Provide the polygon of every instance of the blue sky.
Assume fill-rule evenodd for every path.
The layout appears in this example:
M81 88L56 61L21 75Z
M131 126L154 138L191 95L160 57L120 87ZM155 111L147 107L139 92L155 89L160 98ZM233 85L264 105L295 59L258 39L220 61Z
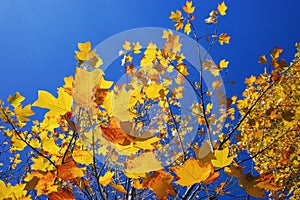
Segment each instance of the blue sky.
M173 22L168 19L171 10L179 9L185 2L177 0L153 0L149 1L131 0L116 0L112 1L106 0L99 1L85 0L72 1L68 0L47 0L39 1L29 0L25 1L9 0L1 0L0 5L0 45L1 74L0 85L0 98L5 99L9 94L13 94L18 91L27 97L27 103L33 102L37 97L37 89L44 89L56 94L56 88L63 84L63 77L73 75L76 62L74 54L78 42L91 41L94 46L112 35L129 29L143 27L160 27L173 28ZM221 18L220 25L220 31L232 36L230 45L223 46L217 45L210 54L216 62L225 58L230 61L229 75L224 79L229 81L233 79L238 83L242 83L246 76L259 73L263 68L257 64L258 56L262 54L268 54L269 50L276 46L284 48L284 54L289 61L295 52L294 43L299 41L300 31L298 26L300 15L299 11L300 1L296 0L283 1L275 0L229 1L225 1L228 6L227 16ZM203 35L210 32L213 28L204 24L203 20L208 17L209 11L216 8L220 0L195 0L196 8L196 16L195 25L199 34ZM241 92L244 84L239 84L226 87L229 93ZM205 47L205 41L201 44Z

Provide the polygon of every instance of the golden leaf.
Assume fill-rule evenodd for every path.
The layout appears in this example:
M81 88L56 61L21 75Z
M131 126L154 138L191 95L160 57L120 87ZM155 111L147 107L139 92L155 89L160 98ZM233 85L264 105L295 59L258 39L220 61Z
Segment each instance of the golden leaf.
M106 186L111 183L112 179L112 177L113 177L115 173L113 172L108 171L103 175L105 176L101 176L99 179L99 183L104 186Z
M88 165L93 163L93 158L91 154L88 150L82 150L76 149L73 153L72 155L74 159L77 163Z
M186 5L182 7L185 12L189 14L192 14L194 12L195 8L195 7L192 6L192 1L188 2L190 1L186 1Z
M19 107L15 107L14 111L15 111L16 116L20 123L21 122L25 122L29 120L29 118L27 117L34 115L34 113L31 109L31 105L27 105L23 108L22 109L22 105L17 106Z
M222 16L226 15L227 5L226 7L224 0L220 5L219 3L217 8L219 12Z
M21 96L19 92L16 92L13 96L9 96L7 100L9 104L10 104L14 107L18 107L21 103L21 102L25 100L25 96L24 98L22 95Z
M259 57L259 59L258 63L261 64L266 64L267 63L267 59L265 55L263 55Z
M221 45L225 44L223 43L229 44L229 42L231 37L227 35L225 34L227 33L221 33L218 39L218 41L220 44Z
M88 56L91 50L91 44L88 40L88 42L82 43L78 43L78 47L80 51L75 51L76 57L79 60L84 61L88 59Z
M176 183L182 186L190 186L196 183L199 183L204 181L208 179L210 175L212 168L212 167L211 163L207 162L208 163L203 163L199 161L192 158L187 159L184 164L180 166L177 166L170 169L175 172L175 173L179 179Z
M229 165L232 163L234 157L233 156L229 157L228 156L229 151L228 147L222 150L216 150L214 153L214 154L216 158L216 159L211 160L213 166L221 168Z
M77 68L77 72L75 76L75 79L73 91L73 96L74 100L78 105L82 107L89 108L93 107L94 102L93 99L99 82L102 77L103 73L101 70L94 70L90 72L80 68Z
M163 167L160 163L156 158L154 154L155 153L149 152L145 152L147 153L143 153L136 157L127 159L128 160L124 162L126 172L133 173L141 173L155 171L162 169Z
M71 110L72 104L72 96L65 92L63 88L59 88L58 91L58 98L53 97L49 92L40 90L39 92L38 90L38 100L37 100L31 105L34 106L40 107L42 108L46 108L50 110L46 115L48 116L63 115Z

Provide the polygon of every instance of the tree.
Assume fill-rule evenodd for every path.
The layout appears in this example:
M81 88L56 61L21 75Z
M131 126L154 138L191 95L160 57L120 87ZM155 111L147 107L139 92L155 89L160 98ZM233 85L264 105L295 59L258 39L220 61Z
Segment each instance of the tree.
M199 65L192 65L181 50L185 44L181 42L182 36L170 30L165 30L161 33L164 40L163 47L151 42L144 47L137 41L125 41L119 54L121 63L120 70L126 81L121 84L110 80L102 70L103 60L91 46L90 42L78 43L79 51L75 51L78 62L75 75L64 78L65 84L57 90L57 98L46 91L39 91L37 100L30 105L21 105L25 98L18 92L8 98L6 102L2 101L0 114L2 138L0 156L10 160L1 159L0 198L5 199L30 199L34 197L56 199L147 199L151 198L166 199L212 199L220 197L245 198L253 197L262 198L266 197L299 199L300 194L299 183L299 137L300 71L300 45L296 44L297 52L293 61L288 65L281 57L283 49L277 47L270 52L270 66L262 74L245 78L246 88L239 100L237 96L227 97L222 89L223 83L220 76L230 63L224 59L217 65L209 58L208 54L214 45L230 44L230 36L218 31L219 18L226 15L227 5L223 2L210 12L204 23L215 27L215 31L211 34L199 36L193 25L195 5L188 1L180 9L171 12L170 19L174 21L176 30L182 30L197 43L195 51ZM42 119L32 119L33 113L31 106L48 109ZM200 42L204 37L211 47L202 56ZM259 59L259 64L268 64L267 58L264 54ZM205 80L206 76L212 77L213 81L209 82Z

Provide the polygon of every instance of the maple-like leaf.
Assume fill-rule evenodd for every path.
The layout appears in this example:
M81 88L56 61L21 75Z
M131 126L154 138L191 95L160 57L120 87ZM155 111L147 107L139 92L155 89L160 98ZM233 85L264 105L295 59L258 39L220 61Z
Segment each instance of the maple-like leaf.
M79 168L74 161L70 161L63 164L57 166L58 170L58 173L57 177L62 179L65 180L71 180L79 177L83 177L85 174L85 168Z
M180 52L182 44L179 42L180 36L178 35L169 34L168 37L167 41L165 43L166 48L171 51L175 53Z
M188 2L190 1L186 1L186 5L182 7L185 12L189 14L192 14L194 12L195 8L195 7L192 6L192 1Z
M122 46L124 49L128 51L131 50L131 45L129 41L125 41L123 45Z
M75 51L76 57L79 60L84 61L88 59L88 56L91 50L91 44L88 40L88 42L82 43L78 43L78 47L80 51Z
M60 149L56 144L54 138L44 138L42 141L42 146L43 150L44 150L52 154L56 154L57 155L59 153Z
M228 67L229 61L227 61L224 59L222 60L221 60L217 68L219 69L223 69Z
M217 8L219 12L222 16L226 15L227 5L226 7L224 0L220 5L219 3Z
M229 165L232 163L234 157L233 156L229 157L228 156L229 151L228 147L221 150L216 150L214 153L214 154L216 158L217 159L212 159L211 161L213 165L213 166L221 168Z
M263 55L259 57L259 59L258 63L261 64L266 64L267 63L267 59L265 55Z
M30 159L34 162L33 163L31 166L32 169L34 170L38 170L44 172L49 171L55 169L55 167L47 160L43 157L39 156L36 158L32 158Z
M21 102L25 100L25 96L24 98L22 95L21 96L19 92L16 92L13 96L9 96L7 100L9 104L10 104L14 107L18 107L21 103Z
M154 154L155 153L149 152L145 152L147 153L143 153L136 157L127 159L128 160L124 162L125 170L130 173L141 173L155 171L159 170L163 168L159 161L156 158Z
M20 105L16 107L15 107L14 111L15 111L16 116L20 123L21 122L25 122L29 120L29 118L27 117L34 115L34 113L31 109L31 105L26 105L23 109L21 105Z
M222 46L224 43L229 44L230 38L232 38L225 33L221 33L218 39L218 41Z
M38 99L31 105L34 106L40 107L42 108L46 108L50 110L46 115L48 116L63 115L71 110L72 104L72 96L65 92L63 88L59 88L58 91L58 98L56 98L49 93L50 92L44 91L42 90L38 91Z
M176 183L182 186L190 186L196 183L198 183L206 181L209 177L211 173L212 167L211 163L210 162L204 163L201 162L192 158L189 158L189 159L185 161L183 165L171 168L172 171L174 171L176 175L179 179Z
M245 78L245 83L249 86L251 86L254 82L255 84L256 78L256 77L252 75L248 78Z
M115 173L110 171L108 171L103 175L105 176L102 176L99 178L99 182L101 185L106 186L111 183L112 179L112 177L113 177Z
M82 150L76 149L73 153L72 155L74 159L77 163L88 165L93 163L93 158L90 151L86 150Z
M75 76L75 79L73 91L73 96L74 100L78 105L82 107L89 108L93 107L94 102L93 99L99 82L102 77L103 73L101 70L94 70L90 72L86 71L85 69L77 68L77 72Z
M173 21L178 23L179 22L181 21L181 17L182 15L181 11L177 10L175 11L177 12L173 12L172 10L170 17L169 18L173 20Z
M158 171L153 173L150 180L147 184L147 185L150 189L154 191L154 192L158 197L160 199L167 199L169 194L170 195L175 196L176 194L172 184L172 182L174 178L171 174L162 170L160 170Z

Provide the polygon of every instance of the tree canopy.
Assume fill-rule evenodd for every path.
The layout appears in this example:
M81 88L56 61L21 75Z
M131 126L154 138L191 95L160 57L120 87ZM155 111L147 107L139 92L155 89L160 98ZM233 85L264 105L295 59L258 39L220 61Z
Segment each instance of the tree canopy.
M227 14L228 7L224 1L216 6L208 15L204 22L209 26L215 26L213 33L200 35L195 28L193 22L197 17L194 13L196 8L192 1L187 1L182 7L170 12L169 18L174 22L175 31L166 29L161 32L162 45L150 40L146 45L139 41L124 40L120 47L117 62L109 66L89 41L78 44L75 54L77 61L74 74L64 78L64 84L57 89L57 94L52 94L47 91L39 90L37 100L27 105L22 104L25 98L18 92L0 101L0 195L0 199L31 199L36 197L54 199L206 199L224 198L245 199L253 198L300 199L299 163L300 147L299 133L300 127L300 44L296 43L296 53L293 61L287 62L282 57L283 49L279 47L272 49L269 55L263 55L258 58L262 73L245 78L245 89L241 95L226 96L225 87L222 77L230 68L228 59L223 59L215 64L208 54L215 45L223 46L230 45L231 34L219 30L219 20ZM195 66L186 52L195 52L197 62ZM187 46L185 38L189 38L196 44L194 48ZM209 49L205 52L199 43L204 42L209 43ZM42 118L37 117L32 107L44 114Z

